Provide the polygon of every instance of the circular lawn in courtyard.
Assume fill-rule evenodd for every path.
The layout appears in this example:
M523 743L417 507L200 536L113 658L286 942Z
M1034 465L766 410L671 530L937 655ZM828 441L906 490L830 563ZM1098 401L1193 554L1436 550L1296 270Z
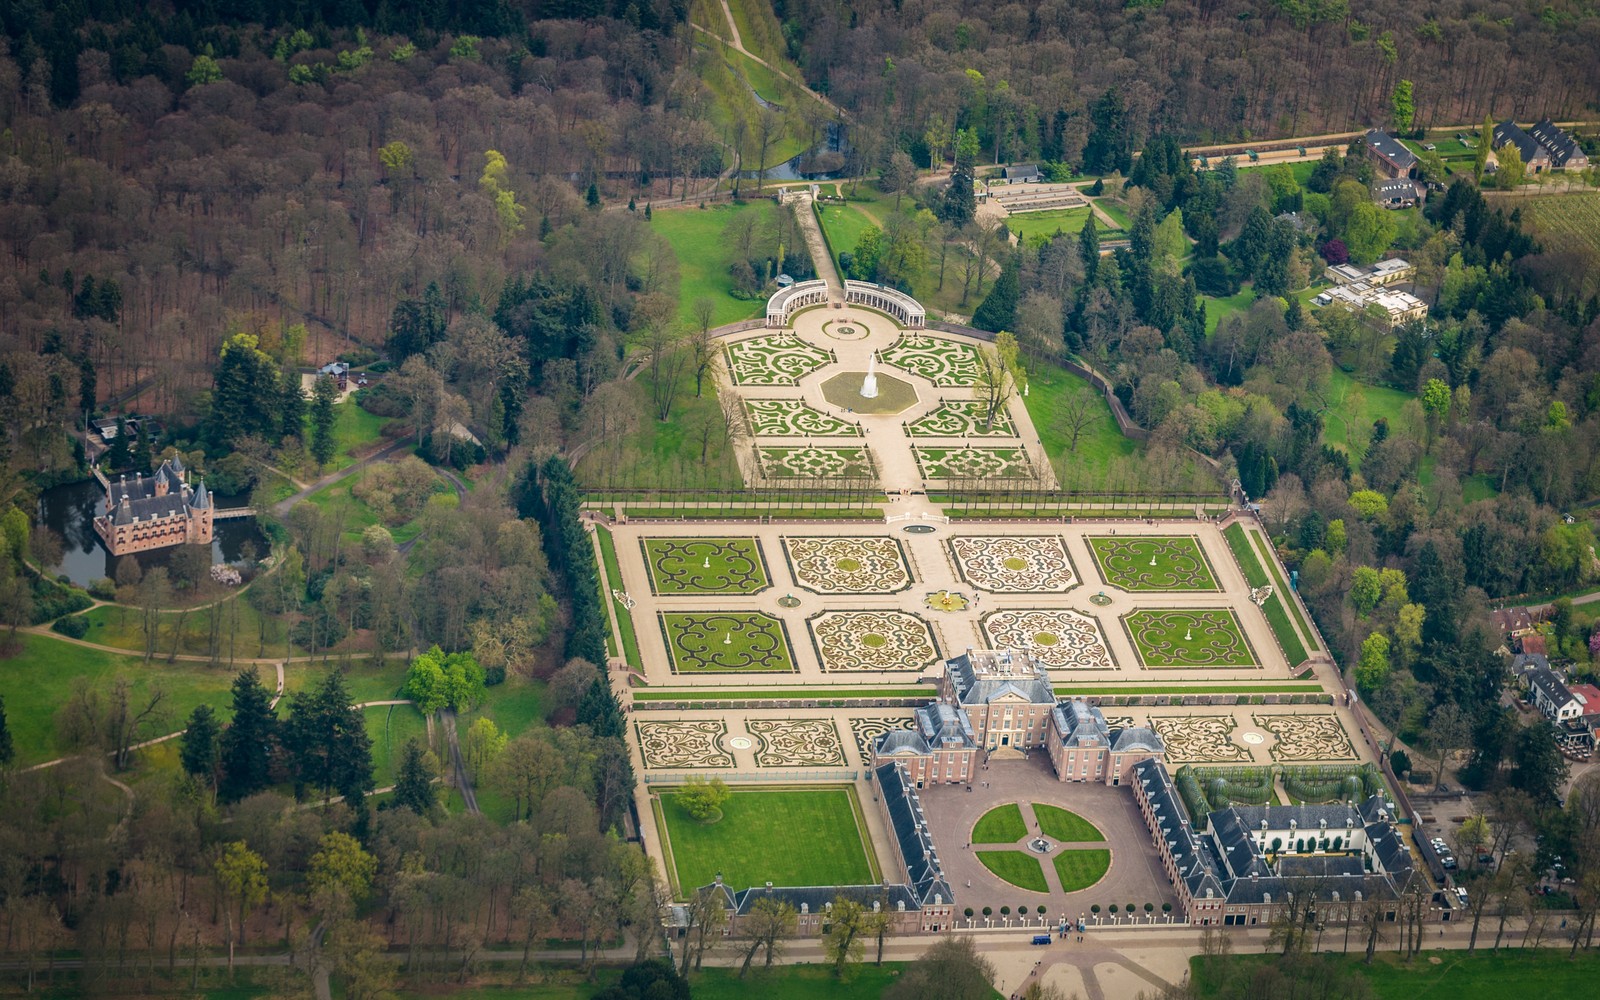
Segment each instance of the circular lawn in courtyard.
M1000 851L977 851L977 856L981 864L993 874L1010 884L1031 892L1044 893L1050 890L1038 859L1020 850Z
M1094 885L1106 875L1110 865L1110 849L1079 849L1061 851L1052 860L1063 891L1070 892L1081 890Z
M1100 842L1106 840L1100 830L1087 820L1075 813L1056 806L1034 802L1033 807L1042 835L1062 843Z
M977 844L998 844L1013 843L1023 837L1027 831L1019 806L1015 803L1008 803L996 807L985 813L977 822L972 831L971 842Z

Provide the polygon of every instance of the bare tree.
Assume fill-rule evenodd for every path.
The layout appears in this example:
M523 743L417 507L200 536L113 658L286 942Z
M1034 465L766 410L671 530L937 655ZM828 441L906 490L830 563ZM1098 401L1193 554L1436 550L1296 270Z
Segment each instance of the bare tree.
M765 949L765 966L770 968L782 944L795 933L797 926L797 914L793 906L785 901L773 898L760 898L753 903L743 922L742 928L747 947L738 977L743 979L748 972L754 956L758 950Z
M1090 391L1080 390L1068 393L1057 411L1058 424L1069 440L1069 450L1075 453L1081 437L1096 415L1098 400Z
M681 942L679 961L679 974L686 977L690 970L699 968L704 956L721 938L721 930L728 920L725 890L719 885L703 887L696 891L685 910L687 922Z
M766 174L768 168L767 155L772 145L782 133L783 119L770 107L762 107L758 112L754 128L758 151L758 195L763 188Z

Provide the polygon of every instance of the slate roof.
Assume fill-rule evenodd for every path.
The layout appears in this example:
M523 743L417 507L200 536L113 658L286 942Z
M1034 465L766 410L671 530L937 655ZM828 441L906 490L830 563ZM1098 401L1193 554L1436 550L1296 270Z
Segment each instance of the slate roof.
M1575 139L1546 118L1532 126L1528 131L1549 153L1553 167L1561 167L1574 158L1586 163L1587 159L1581 147Z
M1146 727L1132 726L1115 731L1112 742L1112 752L1125 752L1143 750L1155 753L1164 753L1164 743L1158 734Z
M1024 654L1006 651L992 652L969 652L946 662L946 671L952 682L959 702L964 705L989 703L1009 694L1017 695L1032 704L1054 704L1056 699L1047 673L1032 663Z
M1358 809L1342 803L1294 806L1290 805L1266 806L1234 805L1223 811L1237 813L1250 828L1256 829L1264 819L1269 830L1289 829L1292 821L1299 830L1313 831L1320 829L1323 822L1329 829L1363 826L1364 820Z
M1527 679L1530 687L1536 689L1549 701L1559 707L1573 700L1572 694L1560 677L1552 670L1545 668L1532 670L1527 673Z
M947 903L954 902L954 893L946 880L915 788L909 783L901 766L888 762L874 769L893 832L906 868L911 892L922 906L939 899Z
M1107 722L1099 709L1078 699L1059 702L1052 711L1053 722L1060 734L1064 745L1074 747L1109 747L1111 743Z
M184 467L180 459L175 457L160 466L154 476L135 475L131 480L124 474L111 484L109 493L110 513L113 525L123 525L186 514L189 508L203 509L211 505L210 497L202 482L191 494L183 480ZM166 491L164 495L157 495L158 486Z
M1398 198L1408 198L1413 199L1421 197L1417 182L1403 178L1381 181L1376 185L1375 190L1380 199L1387 200Z
M1537 140L1524 131L1511 120L1494 125L1492 134L1493 148L1499 149L1508 144L1516 146L1525 164L1530 164L1536 161L1549 162L1551 158L1548 150Z
M909 887L903 884L879 885L878 884L822 887L751 887L733 895L733 909L740 915L749 913L754 903L762 898L776 898L789 903L799 913L822 913L838 897L854 898L864 903L869 909L886 895L885 909L914 911L922 908L919 901Z
M1192 896L1199 898L1222 898L1227 896L1217 875L1217 861L1204 848L1179 800L1177 792L1165 767L1151 757L1134 765L1133 776L1141 785L1158 823L1159 836L1164 839L1181 878Z
M1417 162L1417 156L1395 138L1378 129L1372 129L1365 134L1364 139L1368 147L1393 164L1401 171L1409 171Z

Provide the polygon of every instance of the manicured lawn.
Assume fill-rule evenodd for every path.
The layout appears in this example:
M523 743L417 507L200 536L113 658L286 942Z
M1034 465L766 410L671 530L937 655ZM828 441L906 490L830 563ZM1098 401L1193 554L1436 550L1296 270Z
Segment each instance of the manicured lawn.
M695 322L693 304L701 295L710 298L715 304L712 319L713 326L735 322L763 313L766 296L748 300L734 298L728 267L731 262L729 246L724 234L730 223L741 214L753 214L761 227L776 206L768 201L753 201L742 206L722 205L710 208L653 209L650 227L669 242L678 261L679 275L677 294L679 320L687 325ZM803 248L786 248L787 252L804 252Z
M673 669L676 673L713 672L795 672L785 626L781 620L758 612L713 612L709 613L661 613L660 619Z
M1058 878L1065 892L1081 890L1097 883L1108 871L1110 863L1110 851L1106 849L1061 850L1054 858L1053 862Z
M817 206L818 217L837 264L837 256L842 253L853 253L863 231L878 224L863 210L854 204L827 203Z
M657 800L670 848L672 869L678 886L677 899L712 881L720 871L724 883L738 890L767 882L789 887L873 884L879 877L858 818L859 805L850 786L736 791L723 807L723 818L715 824L703 825L681 809L672 793L665 793Z
M1218 589L1214 575L1196 539L1192 537L1152 536L1142 537L1120 536L1090 536L1090 547L1102 576L1109 585L1131 592L1167 591L1214 591Z
M617 598L610 596L609 589L623 590L623 580L612 534L608 528L599 525L596 532L602 556L605 580L604 587L608 588L603 597L608 603L615 617L622 642L624 658L631 668L642 669L643 663L639 648L631 611Z
M1296 667L1307 660L1306 641L1315 646L1311 631L1298 606L1283 595L1285 587L1274 560L1269 557L1264 561L1273 566L1274 594L1261 608L1291 667ZM1261 587L1270 581L1244 526L1236 523L1226 528L1223 533L1236 560L1251 587ZM1286 607L1292 610L1301 628L1299 632L1291 625ZM1307 638L1302 643L1301 634Z
M1029 364L1028 381L1029 393L1024 399L1028 414L1063 487L1103 485L1107 468L1113 461L1135 455L1140 449L1139 443L1121 434L1103 397L1083 379L1058 366L1042 363ZM1068 400L1087 395L1092 417L1080 433L1075 449L1063 413Z
M1058 209L1009 215L1004 221L1008 229L1024 240L1033 237L1049 237L1059 233L1079 233L1093 212L1087 207L1082 208Z
M979 861L992 873L1003 880L1024 890L1041 893L1047 892L1049 888L1039 861L1029 853L1017 850L976 852Z
M1106 838L1094 825L1077 814L1057 806L1034 802L1033 808L1043 836L1065 843L1102 841Z
M1104 198L1096 199L1090 199L1108 216L1115 221L1120 229L1127 230L1131 228L1131 217L1122 205L1115 201ZM1087 196L1088 187L1080 188Z
M1395 389L1361 383L1335 365L1331 372L1329 383L1330 408L1324 413L1323 441L1343 450L1350 456L1352 470L1357 469L1365 452L1365 446L1358 452L1350 441L1350 427L1359 428L1363 438L1369 437L1374 422L1381 417L1387 419L1391 428L1398 427L1405 404L1414 395Z
M391 656L387 664L380 667L371 659L354 660L342 666L346 691L353 703L360 703L400 698L407 671L406 664L399 656ZM331 659L327 662L308 662L290 663L285 669L285 696L301 691L313 689L323 681L327 674L341 665ZM275 673L270 665L260 665L258 669L264 685L271 689L275 683Z
M1206 308L1206 323L1205 327L1207 335L1214 333L1218 326L1227 316L1247 310L1257 297L1252 288L1244 288L1233 296L1218 298L1207 296L1200 297Z
M1312 649L1317 648L1314 634L1298 603L1290 598L1288 586L1280 564L1270 548L1270 543L1264 535L1254 535L1255 547L1273 580L1275 590L1274 599L1281 597L1281 602L1291 614L1306 645Z
M1014 803L1008 803L994 808L983 815L974 826L971 837L972 843L985 844L1012 843L1026 835L1026 827L1018 805Z
M826 700L847 698L862 699L915 698L932 694L931 689L914 685L901 688L816 687L803 689L734 690L724 689L709 690L698 688L673 691L653 690L636 690L633 694L634 701L712 701L735 700Z
M390 418L378 416L363 409L357 404L356 397L352 397L334 407L335 421L333 430L336 446L334 456L324 471L335 471L348 467L382 441L382 428L390 422ZM310 441L309 415L306 440Z
M1249 694L1286 693L1315 693L1323 690L1321 684L1306 682L1253 685L1245 684L1204 685L1198 684L1168 685L1134 685L1119 687L1099 685L1081 686L1068 685L1057 686L1053 689L1057 694L1082 696L1097 695L1184 694L1230 693Z
M1369 983L1377 1000L1502 1000L1530 989L1552 998L1592 996L1596 976L1600 976L1600 953L1581 951L1571 959L1565 947L1532 950L1508 949L1497 952L1483 950L1470 954L1458 950L1424 951L1410 963L1404 963L1390 950L1380 947L1371 966L1364 965L1359 948L1341 959ZM1216 997L1215 986L1203 977L1204 957L1192 957L1193 979L1199 997ZM1230 961L1255 965L1272 961L1267 956L1238 956Z
M55 720L58 709L67 704L79 678L105 702L118 675L129 678L132 704L142 710L150 693L158 687L165 693L159 720L142 731L141 738L150 738L179 730L195 707L209 702L224 719L231 717L229 689L235 672L227 668L182 662L170 664L158 659L144 665L141 657L108 653L41 636L18 634L21 649L16 656L0 661L0 689L16 754L15 764L22 766L42 762L72 751L58 741Z
M1235 615L1230 609L1144 609L1127 614L1122 620L1143 664L1149 667L1240 667L1258 665Z
M458 732L462 734L475 718L481 715L494 721L501 732L513 737L531 729L543 726L545 715L545 685L543 681L511 676L504 683L487 688L484 702L471 712L463 715L458 724Z
M854 966L848 981L836 980L829 966L812 964L779 964L764 970L759 953L748 976L740 980L737 968L706 968L690 975L694 1000L747 1000L755 994L763 1000L814 1000L820 996L835 1000L876 1000L897 980L907 965L888 961L879 967L867 961ZM449 989L439 994L454 1000L587 1000L619 980L620 970L603 966L596 970L595 982L587 982L575 968L534 967L528 983L513 985L478 985ZM243 994L225 994L214 991L207 993L209 1000L241 1000ZM402 990L401 996L423 995Z
M645 538L641 542L653 590L656 594L754 594L771 586L759 544L754 538L693 538L687 539Z
M428 746L425 718L413 705L370 706L362 711L372 746L373 774L377 787L387 787L395 782L403 748L408 739L415 737L424 747Z

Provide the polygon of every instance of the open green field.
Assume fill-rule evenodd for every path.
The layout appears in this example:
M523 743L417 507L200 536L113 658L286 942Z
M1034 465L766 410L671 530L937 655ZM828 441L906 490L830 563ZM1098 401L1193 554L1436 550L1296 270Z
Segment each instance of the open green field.
M1176 536L1089 536L1088 541L1101 575L1109 585L1132 592L1187 591L1217 591L1218 587L1213 572L1196 538Z
M1045 893L1049 888L1039 861L1030 853L1018 850L975 851L981 864L993 874L1010 884L1030 892Z
M842 253L853 253L863 232L870 227L878 225L864 210L852 203L829 203L816 205L817 215L837 264L837 256Z
M673 671L679 673L751 672L765 673L791 673L795 670L785 626L781 620L759 612L663 612L659 616Z
M870 885L879 880L853 788L847 786L735 791L723 807L723 819L711 825L703 824L686 814L670 792L655 799L666 834L678 899L711 882L720 871L724 882L736 891L770 882L779 887Z
M373 467L368 466L354 474L352 479L329 485L308 496L305 501L317 506L326 517L335 519L341 527L341 536L346 542L359 543L363 532L372 525L381 524L388 530L397 544L404 544L416 538L421 533L422 519L421 512L410 520L385 522L373 508L354 492L361 477L367 475ZM434 492L428 499L427 504L456 505L459 501L448 482L442 477L435 476Z
M1370 985L1374 996L1382 1000L1499 1000L1532 989L1552 999L1592 996L1596 977L1600 975L1600 953L1582 950L1569 959L1567 948L1484 950L1471 954L1456 950L1424 951L1412 962L1404 963L1391 950L1380 946L1372 965L1364 965L1360 948L1337 959L1345 963ZM1191 980L1198 997L1218 997L1217 984L1204 975L1205 959L1197 955L1191 959ZM1250 955L1233 957L1230 962L1257 965L1271 961L1271 957Z
M362 711L372 748L373 773L377 788L394 785L403 747L409 739L415 737L424 747L428 746L426 721L420 711L410 704L386 706L371 706Z
M1200 298L1206 309L1205 329L1207 336L1211 335L1225 318L1231 315L1244 312L1254 303L1257 297L1252 287L1246 287L1234 295L1221 298L1201 295Z
M771 586L759 544L755 538L695 538L687 539L646 538L640 540L654 593L666 595L685 594L754 594Z
M104 701L118 675L130 678L132 700L140 709L151 692L158 688L165 693L159 718L140 735L145 739L179 730L190 713L201 703L211 703L224 719L231 717L228 692L235 672L230 669L183 662L169 665L159 659L145 666L140 657L114 654L47 637L19 634L21 648L17 655L0 661L0 689L15 750L15 763L23 767L55 758L72 751L58 739L55 722L57 710L68 703L79 678Z
M1090 887L1103 878L1110 866L1110 851L1106 849L1081 849L1062 851L1056 854L1052 862L1064 891L1071 892Z
M737 969L708 967L690 975L694 1000L748 1000L754 994L765 1000L815 1000L821 996L834 1000L877 1000L900 976L906 963L885 962L881 967L866 961L853 967L849 980L835 979L830 966L815 964L779 964L765 970L758 955L747 978L739 979ZM619 969L601 966L589 982L580 971L572 968L535 967L528 982L515 985L478 985L450 988L444 991L400 991L400 997L438 996L456 1000L587 1000L617 982L621 974ZM246 993L206 991L207 1000L244 1000L267 992L262 988ZM241 978L251 970L242 967L238 972Z
M764 313L765 296L747 300L734 298L728 269L731 259L724 233L732 219L744 214L755 215L760 226L776 208L771 202L757 201L741 205L720 205L708 208L654 209L650 227L670 244L678 262L679 278L677 294L679 320L686 324L694 323L693 303L701 296L708 297L716 304L711 317L713 326L736 322Z
M1369 438L1373 423L1381 417L1387 419L1392 429L1398 426L1405 403L1414 397L1408 393L1385 387L1369 385L1357 381L1337 366L1332 369L1329 382L1330 405L1324 415L1323 441L1340 449L1350 456L1352 470L1357 469L1365 452L1365 443L1359 449L1350 442L1350 428L1359 429L1362 442Z
M1042 363L1029 365L1028 380L1029 393L1023 400L1042 445L1064 488L1080 481L1088 483L1101 476L1113 460L1132 456L1140 452L1139 443L1122 435L1115 422L1109 405L1099 393L1083 379L1058 366ZM1080 433L1075 449L1063 413L1068 400L1087 395L1092 417Z
M1524 219L1530 222L1534 233L1546 250L1575 254L1585 265L1571 269L1573 280L1581 280L1581 286L1575 290L1581 298L1587 298L1600 291L1600 193L1582 193L1554 195L1516 200Z
M1144 666L1155 668L1227 667L1257 666L1257 660L1244 636L1236 615L1229 609L1144 609L1125 615L1121 620Z
M1026 828L1018 804L1008 803L989 810L978 820L973 829L971 839L972 843L989 844L1012 843L1026 835Z
M1041 803L1033 803L1033 809L1040 826L1040 831L1043 836L1065 843L1104 841L1105 837L1097 827L1077 814L1057 806Z
M336 445L335 454L324 471L334 471L346 468L371 451L383 441L382 430L391 420L371 413L358 406L355 395L334 407L335 417L333 432ZM308 414L306 440L310 440L310 419Z
M1057 209L1008 215L1004 220L1008 230L1024 240L1034 237L1049 237L1059 233L1077 233L1081 231L1092 214L1092 210L1086 206L1082 208Z
M1273 596L1262 605L1262 610L1291 667L1297 667L1307 659L1306 644L1310 643L1315 649L1313 634L1298 605L1286 595L1286 588L1275 561L1268 556L1261 558L1257 548L1251 544L1249 532L1239 522L1229 526L1223 533L1240 568L1252 588L1264 586L1270 581L1262 561L1272 566ZM1290 624L1288 608L1292 611L1299 630Z

